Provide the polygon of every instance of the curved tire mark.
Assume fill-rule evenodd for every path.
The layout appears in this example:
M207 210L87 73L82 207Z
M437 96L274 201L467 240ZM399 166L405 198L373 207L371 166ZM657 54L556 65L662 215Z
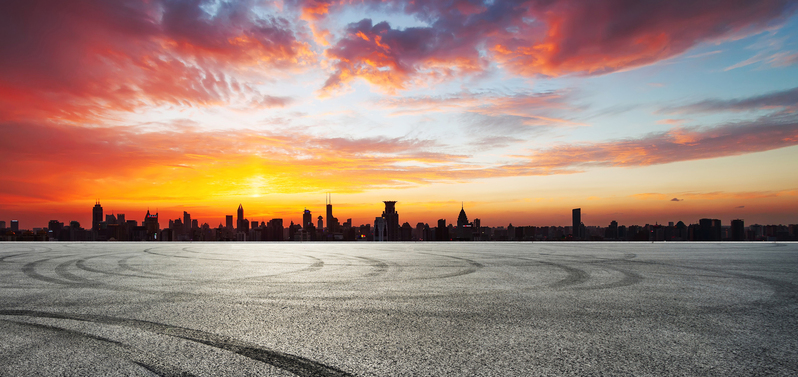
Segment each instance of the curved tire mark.
M69 336L99 341L113 345L117 349L108 349L112 353L119 353L122 357L156 375L165 377L180 376L194 376L194 375L165 364L159 360L155 359L144 351L111 339L79 331L48 325L10 320L1 320L19 325L51 331Z
M105 316L49 313L27 310L0 310L0 315L23 316L38 318L64 319L124 326L159 334L180 338L238 354L245 357L265 363L301 376L352 376L351 374L337 368L325 365L303 357L273 350L235 339L203 331L174 326L153 322Z

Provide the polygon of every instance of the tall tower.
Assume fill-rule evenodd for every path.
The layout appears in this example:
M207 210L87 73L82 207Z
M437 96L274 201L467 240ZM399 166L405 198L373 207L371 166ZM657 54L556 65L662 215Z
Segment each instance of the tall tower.
M464 208L462 204L461 205L461 210L458 216L457 225L458 228L463 228L464 226L469 224L467 216L464 210Z
M97 231L99 230L100 226L100 224L103 220L103 210L98 200L93 208L92 213L92 230Z
M331 194L328 194L327 198L326 199L326 216L327 222L328 232L332 233L336 231L336 229L334 229L334 226L332 221L333 217L332 210L331 198Z
M387 235L386 240L391 241L400 241L400 233L398 215L396 211L395 206L396 201L384 201L385 209L382 216L385 220L386 224L386 233Z
M237 211L237 227L236 227L238 231L245 231L243 222L244 218L244 211L242 205L240 204Z
M304 229L311 225L312 225L312 218L311 211L304 209L303 215L303 219L302 228Z
M183 213L183 224L184 230L186 233L188 229L191 229L191 226L192 222L190 214L185 211Z
M572 232L574 240L581 239L583 235L581 233L581 208L577 208L572 210Z
M152 215L148 209L147 213L146 213L143 225L144 225L146 230L147 236L147 240L158 240L157 235L159 231L158 213Z

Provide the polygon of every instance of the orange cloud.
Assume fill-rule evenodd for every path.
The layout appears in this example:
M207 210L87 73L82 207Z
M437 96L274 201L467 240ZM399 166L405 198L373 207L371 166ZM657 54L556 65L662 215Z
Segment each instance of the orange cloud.
M528 162L522 165L536 168L563 169L578 171L589 167L604 166L643 166L666 163L738 155L781 148L798 144L798 120L793 114L777 117L764 117L752 122L728 124L710 128L678 128L662 133L653 133L641 138L595 143L574 144L558 146L547 150L537 151L528 156Z

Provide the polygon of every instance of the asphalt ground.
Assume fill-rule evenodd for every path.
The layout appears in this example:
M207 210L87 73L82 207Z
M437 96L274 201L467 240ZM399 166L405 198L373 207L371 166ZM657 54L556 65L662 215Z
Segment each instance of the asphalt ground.
M59 375L205 375L395 376L408 375L528 376L537 375L798 375L798 243L457 243L0 243L0 376Z

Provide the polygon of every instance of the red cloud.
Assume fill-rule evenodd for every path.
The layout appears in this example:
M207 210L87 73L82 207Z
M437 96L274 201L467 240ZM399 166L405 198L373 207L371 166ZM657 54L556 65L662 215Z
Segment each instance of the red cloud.
M410 28L402 30L392 29L385 21L372 26L371 20L365 19L355 24L349 25L346 37L326 51L326 55L336 61L336 71L326 82L323 88L323 92L330 92L357 77L361 77L389 92L405 88L406 84L418 77L422 79L438 79L460 74L481 71L487 66L487 60L481 59L469 40L444 32L439 32L432 28Z
M290 68L309 54L306 45L295 38L288 20L274 17L260 17L253 12L249 3L221 3L213 14L207 14L201 1L103 1L11 0L0 2L0 83L0 119L58 118L77 121L93 117L109 109L127 111L145 104L205 105L225 102L237 95L258 95L250 87L237 83L229 72Z
M402 11L428 23L428 27L393 29L385 22L374 25L368 18L348 26L344 37L327 50L327 55L336 61L335 70L323 87L327 93L359 76L389 92L404 88L415 81L479 73L487 69L487 61L492 59L516 74L556 76L571 74L589 75L606 73L647 65L679 54L703 42L749 34L777 25L795 9L795 3L788 0L732 0L723 2L681 1L646 2L625 0L577 1L437 1L425 0L403 1L374 1L362 3L387 11ZM340 9L349 2L323 2L315 0L297 5L306 12L314 10L312 22Z

